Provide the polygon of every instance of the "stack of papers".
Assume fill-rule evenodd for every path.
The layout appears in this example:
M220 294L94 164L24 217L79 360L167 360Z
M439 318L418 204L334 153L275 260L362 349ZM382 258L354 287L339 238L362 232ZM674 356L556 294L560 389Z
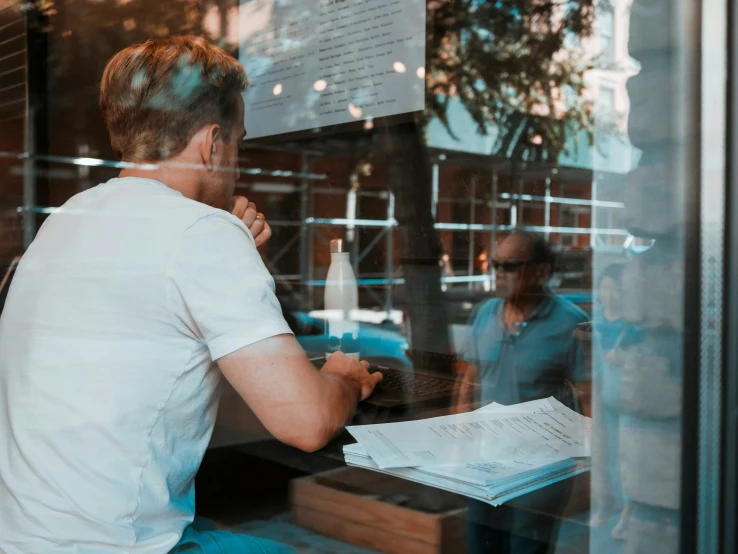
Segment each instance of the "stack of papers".
M591 420L572 411L552 398L510 406L493 404L471 413L410 422L348 427L349 432L360 442L344 447L344 456L348 465L366 468L471 497L497 506L512 499L589 470Z

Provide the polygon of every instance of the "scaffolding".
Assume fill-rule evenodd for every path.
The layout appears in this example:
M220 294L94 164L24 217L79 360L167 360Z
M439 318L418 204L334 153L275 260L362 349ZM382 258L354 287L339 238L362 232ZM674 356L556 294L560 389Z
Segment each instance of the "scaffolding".
M352 261L359 286L372 301L372 306L388 315L392 312L394 288L405 283L401 269L394 264L395 235L398 225L395 215L395 197L391 190L364 190L359 187L338 189L320 186L329 176L314 171L315 160L324 152L299 151L300 171L245 168L239 171L246 175L285 178L297 183L289 192L299 192L299 218L295 220L268 220L273 228L294 228L297 232L276 251L264 259L276 282L296 300L302 309L311 310L320 307L312 291L325 285L325 280L319 278L316 271L314 245L317 238L328 250L330 238L324 231L329 228L339 228L352 235L351 245ZM630 238L628 230L596 225L596 208L623 209L624 203L597 199L597 182L591 181L591 199L556 196L552 194L553 176L546 176L545 195L536 195L499 191L500 173L494 166L490 171L489 201L477 197L474 183L469 196L461 199L440 196L440 163L446 159L440 155L432 164L432 211L435 222L434 227L438 232L469 233L466 274L441 276L441 285L446 288L460 286L468 288L481 287L494 290L494 271L490 269L484 274L474 275L475 233L488 233L492 259L499 233L522 230L544 234L547 238L553 235L589 236L590 247L602 248L602 237L621 237L624 245ZM101 166L118 169L128 167L129 163L79 157L45 156L0 152L0 157L14 158L25 163L39 160L50 163L82 167ZM592 221L589 227L552 225L552 210L564 206L590 210ZM316 198L326 194L346 196L347 218L316 217ZM446 201L467 204L468 222L438 222L439 205ZM357 209L364 197L378 198L385 202L384 219L356 218ZM361 262L381 243L384 247L384 258L381 272L363 274L359 271ZM295 249L299 242L299 273L287 274L279 270L279 261ZM526 225L522 222L527 204L544 206L544 225ZM52 213L57 208L38 206L30 202L16 209L27 220L29 215ZM489 207L493 219L486 223L476 223L479 206ZM379 232L363 245L358 230L375 228ZM509 223L501 224L494 221L499 210L507 211ZM278 190L279 184L261 183L261 187L275 186ZM27 195L26 201L32 200L36 195Z
M388 317L393 308L393 288L405 284L401 271L394 263L395 232L398 226L395 216L395 197L391 190L333 189L322 187L318 183L326 177L302 177L299 186L301 213L299 221L269 221L273 227L299 227L299 233L294 236L266 261L277 283L286 288L305 310L317 308L312 289L325 286L325 280L316 279L313 248L315 237L328 248L330 239L323 230L327 228L342 228L350 236L351 256L359 287L373 300L373 307L382 310ZM620 237L624 246L631 236L626 229L596 226L596 208L619 210L624 208L624 203L596 199L597 182L591 181L591 199L554 196L551 189L553 177L546 177L546 195L499 192L499 172L491 169L491 188L489 201L478 199L474 192L462 200L440 197L440 165L437 160L432 166L432 211L435 229L440 232L469 233L466 275L443 275L440 281L444 288L459 285L471 288L478 286L494 290L494 270L478 275L474 275L475 233L488 233L493 256L499 233L521 230L544 234L548 240L552 234L588 236L590 247L606 248L602 237ZM592 224L588 227L551 225L553 207L571 206L591 211ZM317 196L322 194L341 194L346 195L347 217L339 218L316 217L314 209ZM467 203L469 212L469 222L437 222L439 204L448 201ZM363 197L379 198L386 201L385 217L381 219L368 219L355 217L356 209ZM384 265L382 273L360 273L360 264L373 249L384 243ZM278 261L300 240L299 255L300 274L282 274L278 268ZM497 210L508 210L510 223L500 224L496 222L476 223L478 205L484 205L490 209L494 219ZM522 225L524 206L529 203L542 205L544 210L544 225ZM360 234L352 231L371 228L380 230L367 244L361 244ZM310 176L313 163L310 155L303 153L301 157L302 174Z

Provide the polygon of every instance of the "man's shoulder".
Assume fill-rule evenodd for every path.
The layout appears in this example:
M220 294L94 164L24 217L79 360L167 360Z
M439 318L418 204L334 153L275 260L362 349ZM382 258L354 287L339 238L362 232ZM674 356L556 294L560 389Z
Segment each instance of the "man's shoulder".
M582 322L588 321L590 318L585 311L569 300L558 295L551 295L551 301L553 304L553 310L556 317L563 319L572 325L576 325Z
M489 317L498 313L503 301L501 298L493 297L479 302L473 310L469 320L473 323L477 323L481 321L486 321Z
M210 210L194 213L184 222L183 235L185 242L189 237L204 236L206 235L225 240L231 239L239 241L244 238L248 238L253 243L253 239L249 230L243 222L231 214L222 210L211 208Z
M179 192L158 181L142 178L128 177L124 179L112 179L75 196L68 203L82 207L94 207L101 206L104 210L108 208L114 211L119 211L121 216L128 216L141 222L148 220L155 221L157 229L178 232L184 232L196 226L200 228L213 225L238 226L239 220L225 211L186 197Z

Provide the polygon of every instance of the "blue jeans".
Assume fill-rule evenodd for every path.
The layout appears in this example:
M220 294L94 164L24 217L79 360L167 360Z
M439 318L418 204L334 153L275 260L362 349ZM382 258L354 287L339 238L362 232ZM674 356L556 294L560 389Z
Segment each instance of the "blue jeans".
M297 554L293 548L273 541L225 531L217 530L211 525L201 520L197 520L187 528L178 544L169 554Z

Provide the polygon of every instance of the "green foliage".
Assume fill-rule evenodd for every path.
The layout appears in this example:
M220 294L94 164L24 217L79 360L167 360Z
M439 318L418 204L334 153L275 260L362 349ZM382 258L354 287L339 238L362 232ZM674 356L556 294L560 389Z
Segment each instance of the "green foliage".
M447 115L450 98L458 98L477 124L480 133L487 134L488 125L495 125L502 131L498 137L498 145L509 157L524 160L555 160L566 147L566 131L593 130L593 107L584 94L584 72L593 66L581 48L581 40L591 35L595 12L594 0L429 0L428 5L428 68L426 72L428 95L426 117L438 117L452 134ZM517 140L508 153L505 145L522 132L524 140Z
M594 0L428 0L427 87L426 119L436 116L452 131L446 114L450 98L458 98L477 124L479 132L486 133L490 125L502 130L498 137L498 149L511 158L530 161L538 159L555 160L565 148L567 134L584 129L593 133L593 107L584 94L583 74L596 62L587 58L580 47L581 40L591 35L595 11ZM77 114L75 123L83 136L91 122L98 119L96 98L101 74L108 59L121 48L153 37L180 34L207 35L202 25L207 11L216 5L222 15L237 4L237 0L183 0L160 2L145 0L35 0L34 5L51 36L49 65L50 83L53 89L70 91L53 99ZM234 46L222 43L223 47L233 50Z

